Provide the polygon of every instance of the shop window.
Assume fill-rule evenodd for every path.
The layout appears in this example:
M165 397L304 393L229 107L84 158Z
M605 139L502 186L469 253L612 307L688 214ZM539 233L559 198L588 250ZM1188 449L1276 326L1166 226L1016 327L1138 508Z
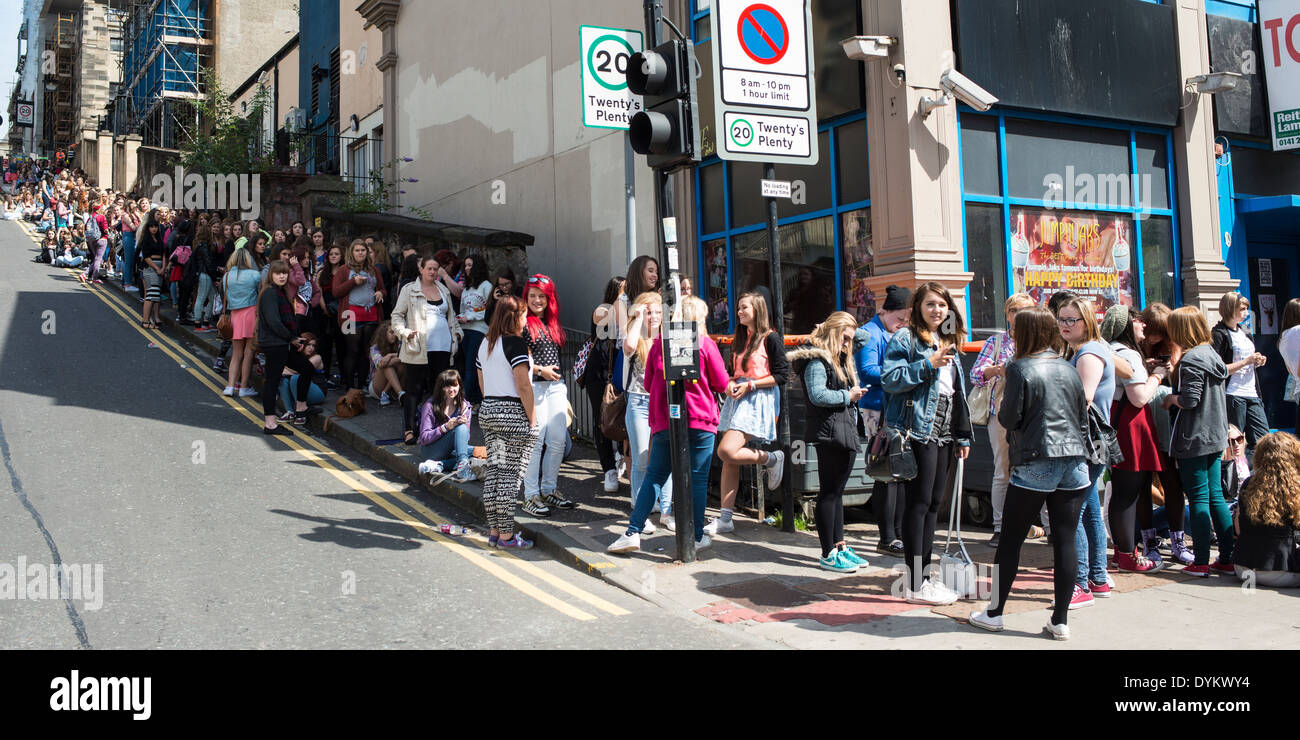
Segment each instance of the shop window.
M724 213L724 164L719 163L713 165L699 168L699 178L701 213L701 222L700 226L702 233L709 234L723 232L726 228Z
M766 222L767 215L765 203L760 196L760 184L764 171L764 164L750 162L733 162L728 165L730 169L729 189L731 212L731 228L739 228Z
M706 41L696 45L696 52L701 68L701 75L697 81L698 107L697 105L698 119L701 132L701 147L702 157L709 157L716 153L715 119L713 65L711 60L712 42Z
M868 145L865 119L840 126L836 131L837 139L837 158L839 197L839 204L855 203L869 199L869 174Z
M1235 190L1238 195L1261 196L1270 196L1300 193L1300 153L1284 151L1279 153L1264 149L1253 149L1242 146L1234 146L1231 150L1232 171Z
M1005 318L1001 308L1006 298L1006 247L1004 239L1005 228L1001 206L969 203L965 209L965 224L967 247L968 269L975 276L968 289L970 309L969 324L976 331L990 331L996 329L1006 329Z
M824 130L819 135L820 156L818 164L811 166L784 164L777 164L775 168L776 179L796 183L796 195L802 195L802 204L793 199L778 199L778 216L782 219L831 208L832 204L830 133ZM755 181L742 187L740 192L749 197L758 198L761 188L759 182ZM797 183L802 183L802 188L798 188Z
M820 121L865 108L863 99L864 87L862 79L863 63L849 59L843 52L839 41L860 34L859 0L818 0L812 6L812 27L814 39L817 111Z
M695 20L694 25L694 37L696 40L709 38L711 34L710 21L709 16L705 15ZM701 57L702 65L705 58Z
M1138 197L1141 203L1136 205L1144 209L1169 209L1169 201L1167 149L1165 137L1152 134L1137 133L1135 137L1137 157L1137 171L1140 176Z
M870 208L865 208L840 214L843 249L842 261L844 273L843 280L843 300L844 310L853 315L860 325L873 318L877 310L876 296L868 286L868 279L873 275L874 257L871 227Z
M782 290L785 314L785 330L787 334L806 334L836 309L835 282L835 240L833 219L829 216L779 227L782 269ZM736 296L762 286L770 289L769 242L766 229L733 236L733 267L737 276Z
M725 333L729 330L730 316L730 303L726 246L726 239L706 241L703 245L703 252L706 262L707 286L705 295L709 308L707 325L709 333Z
M1164 216L1151 216L1140 222L1142 241L1143 275L1145 298L1144 306L1157 301L1176 308L1175 286L1178 278L1175 273L1172 228L1171 218Z
M1129 131L1058 124L1010 117L1005 118L1008 194L1013 197L1107 208L1129 208L1133 202L1128 184L1130 173ZM1053 183L1060 183L1060 191L1050 187Z
M998 117L964 114L960 117L963 185L965 193L992 196L1001 196L1001 187L999 175L998 124Z

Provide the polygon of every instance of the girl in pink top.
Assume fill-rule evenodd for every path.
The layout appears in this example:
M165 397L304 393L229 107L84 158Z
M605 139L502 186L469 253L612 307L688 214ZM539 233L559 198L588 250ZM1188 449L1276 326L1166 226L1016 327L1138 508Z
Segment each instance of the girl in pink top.
M683 320L696 322L699 328L699 354L701 377L699 381L687 383L684 413L688 420L688 439L691 461L692 518L697 551L712 544L704 531L708 477L719 413L713 394L725 392L728 384L728 375L718 347L707 334L704 321L709 309L702 299L688 296L682 303ZM663 365L662 340L656 339L647 357L644 383L649 395L649 418L652 435L648 465L639 495L634 496L635 506L626 532L606 549L611 553L626 554L640 549L640 534L663 485L672 473L672 456L667 408L667 388Z

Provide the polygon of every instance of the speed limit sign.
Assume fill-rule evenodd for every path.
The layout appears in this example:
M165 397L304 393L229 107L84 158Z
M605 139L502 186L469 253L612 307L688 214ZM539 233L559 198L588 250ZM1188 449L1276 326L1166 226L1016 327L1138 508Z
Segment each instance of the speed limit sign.
M33 125L34 111L34 107L31 103L21 102L16 107L16 125L23 126L29 126Z
M630 57L643 49L642 35L639 31L588 26L580 26L580 58L582 69L582 98L583 124L589 127L627 129L632 116L642 109L642 100L627 89L626 78Z

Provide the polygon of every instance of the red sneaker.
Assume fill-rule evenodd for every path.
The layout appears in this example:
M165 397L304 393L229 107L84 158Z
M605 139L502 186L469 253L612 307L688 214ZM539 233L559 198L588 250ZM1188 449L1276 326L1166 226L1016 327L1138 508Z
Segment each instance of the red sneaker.
M1187 574L1200 577L1209 577L1212 571L1210 565L1196 565L1195 564L1185 566L1182 571Z
M1101 584L1099 584L1089 580L1089 590L1092 595L1097 598L1108 598L1112 596L1112 589L1109 582Z
M1135 552L1131 553L1115 552L1115 560L1119 571L1136 572L1142 573L1157 570L1158 566L1143 556Z
M1230 563L1224 563L1220 560L1217 560L1209 566L1214 571L1232 575L1236 575L1235 565Z
M1091 606L1095 603L1093 596L1090 592L1084 590L1076 584L1068 607L1069 610L1073 610L1086 607ZM1055 600L1050 604L1050 608L1055 608Z

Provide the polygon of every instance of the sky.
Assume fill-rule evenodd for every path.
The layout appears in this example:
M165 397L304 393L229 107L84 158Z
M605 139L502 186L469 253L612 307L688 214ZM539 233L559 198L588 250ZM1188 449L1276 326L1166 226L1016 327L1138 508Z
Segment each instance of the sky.
M18 78L16 73L17 59L17 35L22 22L22 0L0 0L0 115L5 119L0 128L0 141L5 140L10 124L8 117L8 105L13 86Z

